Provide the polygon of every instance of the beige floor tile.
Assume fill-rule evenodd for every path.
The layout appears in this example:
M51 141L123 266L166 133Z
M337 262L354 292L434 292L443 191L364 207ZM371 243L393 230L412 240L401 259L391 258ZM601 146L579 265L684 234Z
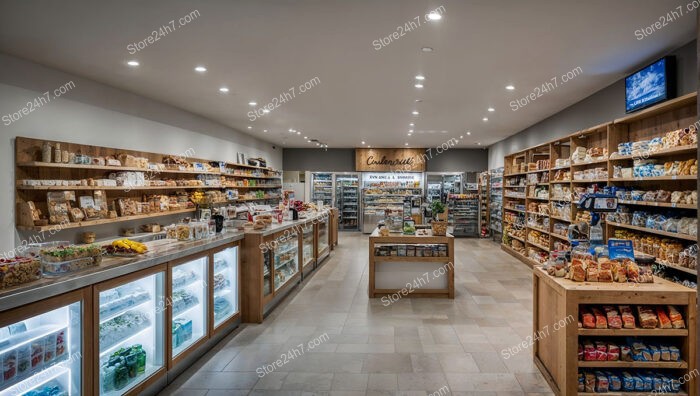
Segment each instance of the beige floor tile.
M335 373L332 384L332 391L365 391L367 388L369 374L353 374Z
M398 383L397 374L373 374L369 374L367 390L372 390L393 391L398 389Z

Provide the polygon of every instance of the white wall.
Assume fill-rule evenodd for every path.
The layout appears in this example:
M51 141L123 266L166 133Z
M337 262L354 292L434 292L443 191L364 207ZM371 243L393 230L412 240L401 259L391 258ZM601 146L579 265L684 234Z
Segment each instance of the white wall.
M235 161L237 152L243 152L248 157L262 156L268 160L268 165L278 169L282 169L282 152L280 148L274 149L272 144L242 133L194 114L121 90L0 53L0 117L20 110L47 90L52 91L70 81L75 82L75 87L67 93L7 126L0 120L0 185L8 186L0 192L0 252L8 251L29 235L16 233L14 215L14 138L18 136L73 142L93 145L171 154L181 154L190 148L194 149L193 157L215 160ZM95 230L100 238L115 233L118 228L107 226ZM60 239L72 239L75 235L67 230L61 232Z

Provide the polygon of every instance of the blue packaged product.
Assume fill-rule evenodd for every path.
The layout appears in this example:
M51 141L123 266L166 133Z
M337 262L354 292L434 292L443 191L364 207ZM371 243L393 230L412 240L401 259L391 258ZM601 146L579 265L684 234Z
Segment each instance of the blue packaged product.
M609 371L606 371L606 375L608 376L609 382L609 390L612 391L620 391L622 387L622 383L620 377L616 374Z
M626 371L622 373L622 390L625 391L630 392L635 390L635 380L633 376L630 373Z
M637 389L642 391L649 392L653 389L653 377L649 375L646 373L638 373L638 376L641 380L642 385L641 389Z

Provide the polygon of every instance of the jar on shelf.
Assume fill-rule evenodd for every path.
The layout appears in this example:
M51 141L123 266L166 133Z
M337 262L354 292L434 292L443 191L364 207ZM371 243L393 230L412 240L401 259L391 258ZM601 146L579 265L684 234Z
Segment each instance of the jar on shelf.
M44 142L42 146L42 162L48 163L52 162L52 152L53 148L49 142Z
M56 143L54 150L54 163L61 163L62 161L62 153L60 145L60 143Z

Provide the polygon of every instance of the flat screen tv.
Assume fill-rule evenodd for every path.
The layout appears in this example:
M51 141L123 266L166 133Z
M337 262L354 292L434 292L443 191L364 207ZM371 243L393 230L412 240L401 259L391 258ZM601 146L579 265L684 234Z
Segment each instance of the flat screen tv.
M675 97L676 82L675 63L675 57L671 56L667 56L658 60L653 63L630 75L625 79L626 101L626 113L630 113L653 105L671 98Z

